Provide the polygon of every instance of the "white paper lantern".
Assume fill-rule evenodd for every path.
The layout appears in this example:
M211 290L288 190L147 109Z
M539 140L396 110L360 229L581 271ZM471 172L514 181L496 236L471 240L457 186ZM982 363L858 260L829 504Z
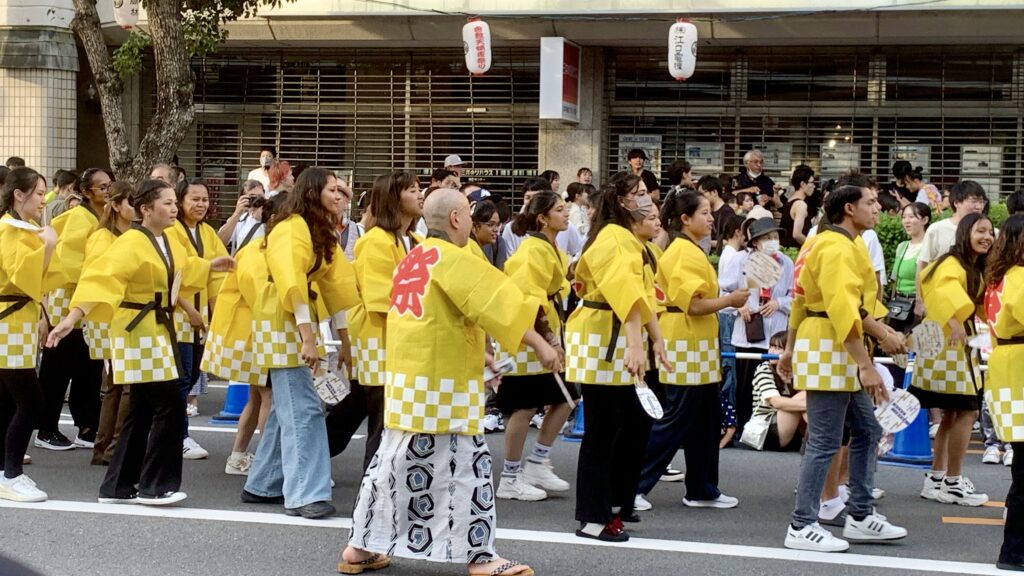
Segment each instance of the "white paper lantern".
M114 14L115 20L120 27L125 30L130 29L138 23L139 17L139 0L113 0Z
M670 74L677 80L682 81L688 79L694 73L696 58L698 38L696 25L681 19L670 27L668 42L668 63Z
M492 59L491 52L491 38L489 25L478 18L472 18L463 26L463 37L466 66L472 75L482 75L490 69Z

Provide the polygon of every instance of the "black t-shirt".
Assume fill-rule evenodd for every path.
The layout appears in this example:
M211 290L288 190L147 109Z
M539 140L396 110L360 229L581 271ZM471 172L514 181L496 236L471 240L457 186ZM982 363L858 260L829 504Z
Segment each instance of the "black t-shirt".
M641 172L640 176L649 192L655 189L660 189L660 185L658 179L651 171L645 169Z
M716 241L720 236L721 231L726 222L730 218L735 215L735 211L727 204L723 204L717 211L713 211L712 215L714 219L713 233L712 236Z
M736 190L742 190L756 185L759 190L759 194L765 195L769 197L774 197L774 181L762 172L756 179L752 179L744 169L736 178Z

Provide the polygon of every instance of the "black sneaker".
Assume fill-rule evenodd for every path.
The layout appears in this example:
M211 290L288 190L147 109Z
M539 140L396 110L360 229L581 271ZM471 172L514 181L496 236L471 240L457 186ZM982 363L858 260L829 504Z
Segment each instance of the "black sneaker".
M998 561L996 565L998 569L1010 571L1024 571L1024 563L1019 563Z
M252 493L243 489L241 496L241 500L243 503L266 504L284 505L284 496L263 496Z
M659 481L670 482L680 482L685 480L685 473L679 470L673 469L670 465L661 476Z
M68 438L58 431L56 432L47 432L39 431L34 441L34 445L39 448L56 451L63 451L72 450L76 447Z
M285 514L291 516L301 516L310 519L317 519L335 515L336 511L335 507L328 502L324 501L315 502L296 508L285 508Z

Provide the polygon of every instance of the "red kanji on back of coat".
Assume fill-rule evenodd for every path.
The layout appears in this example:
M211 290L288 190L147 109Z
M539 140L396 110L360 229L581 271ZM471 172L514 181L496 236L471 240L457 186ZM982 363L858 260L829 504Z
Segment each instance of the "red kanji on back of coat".
M418 319L423 317L423 298L430 280L430 269L440 260L440 252L438 248L419 245L410 252L400 263L394 275L391 301L391 307L401 315L410 312Z

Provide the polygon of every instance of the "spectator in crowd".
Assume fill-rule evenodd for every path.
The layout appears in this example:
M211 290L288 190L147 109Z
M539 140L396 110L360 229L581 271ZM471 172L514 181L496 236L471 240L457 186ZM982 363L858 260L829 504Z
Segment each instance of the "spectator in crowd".
M746 152L743 158L744 167L737 176L734 192L747 192L755 195L758 204L772 211L783 206L781 195L777 194L781 187L775 183L772 179L763 173L764 160L763 153L756 149Z
M777 369L778 360L766 360L757 365L753 378L751 420L761 420L768 424L763 450L768 451L790 451L798 448L806 427L806 392L793 390L792 379L782 378ZM782 354L786 347L787 332L781 330L769 339L768 354Z
M467 182L457 188L464 193L471 204L487 198L491 196L491 192L485 188L482 187L479 182Z
M720 183L716 177L708 175L701 178L697 184L697 188L698 192L708 199L710 204L714 221L712 240L717 241L721 236L721 232L725 222L736 214L722 198L722 192Z
M593 173L591 169L586 167L581 167L577 172L577 182L583 184L591 185L593 180Z
M47 224L64 212L76 206L81 203L81 196L79 190L79 175L75 172L64 170L58 170L54 177L55 195L47 204L45 210L43 223Z
M644 150L639 148L635 148L628 151L627 156L627 162L629 166L629 171L643 180L648 194L652 196L652 199L656 199L653 191L660 190L659 178L652 172L644 167L649 158Z
M902 206L915 201L918 193L909 191L906 184L907 175L914 169L909 161L903 160L898 160L892 164L891 170L894 177L894 181L890 183L889 188L892 191L898 196Z
M494 243L489 245L481 245L487 259L496 267L500 270L503 270L505 262L512 252L507 243L504 236L504 229L511 226L513 213L507 201L496 195L492 195L489 199L494 205L495 210L498 215L500 223Z
M573 259L581 252L585 238L571 222L569 227L558 234L556 240L557 247L568 254ZM549 182L542 178L532 178L525 180L522 187L523 205L520 211L521 213L526 211L533 196L540 191L551 191ZM506 225L503 230L502 235L509 254L514 254L526 236L517 234L512 226Z
M916 298L916 287L917 263L923 244L923 240L932 218L932 211L926 204L914 202L903 208L901 215L902 226L909 239L897 245L891 277L892 286L890 292L890 299L898 297L912 300ZM889 325L900 332L908 333L916 323L914 315L910 314L905 322L895 322L890 320ZM898 377L896 381L903 382Z
M551 191L559 195L560 185L560 177L559 173L553 170L545 170L540 174L540 178L547 179L551 187Z
M1005 204L1010 216L1021 213L1024 213L1024 190L1019 190L1006 197Z
M566 189L567 197L569 203L569 220L576 228L583 237L586 237L589 231L590 222L588 217L589 197L597 191L592 185L579 183L570 183Z
M720 389L719 396L721 418L719 448L722 449L731 446L737 428L736 411L734 406Z
M438 168L432 171L430 184L427 188L438 188L447 187L458 188L458 177L450 170L446 168Z
M275 146L265 145L260 148L259 157L259 166L251 170L245 179L250 180L254 180L260 182L267 191L271 190L270 177L270 170L276 160L277 152Z
M486 260L490 261L483 249L493 245L501 238L499 234L501 223L500 216L494 203L486 199L473 204L471 215L473 224L471 234L471 239L479 251L479 255Z
M16 156L11 156L6 160L5 165L9 170L13 170L17 168L21 168L26 166L26 162L23 158Z
M466 166L465 162L461 158L461 157L455 154L451 154L446 157L444 161L443 168L452 173L457 179L461 180L462 174Z
M909 191L916 196L913 201L927 204L934 210L941 210L941 194L937 187L932 184L924 182L923 177L923 171L921 167L917 167L906 173L905 180L905 184Z
M883 191L880 191L878 198L880 206L880 214L894 215L899 214L901 210L901 204L899 200L890 194Z
M2 186L6 180L7 175L10 173L10 169L5 166L0 166L0 186Z
M282 160L274 162L270 169L268 176L269 182L265 196L267 198L271 198L275 195L281 192L290 192L294 187L296 176L294 176L292 167L288 161Z
M263 184L259 180L251 179L244 182L241 187L235 209L232 214L217 232L219 238L227 247L231 254L236 253L240 247L249 241L263 222L261 215L265 200L265 192Z
M677 160L669 167L668 172L670 191L675 190L679 191L687 189L691 190L696 188L696 184L692 181L692 169L690 163L684 159Z
M779 235L783 247L800 248L803 244L812 225L816 203L812 204L811 199L814 195L816 187L814 170L805 165L800 165L794 168L790 181L793 190L782 207L780 223L781 231Z
M739 286L742 282L742 269L739 265L746 241L743 227L744 217L733 214L723 225L716 251L719 255L718 270L721 297L729 292L722 287ZM733 353L737 351L732 343L733 326L738 312L732 307L719 311L719 341L722 353ZM733 406L737 406L736 385L736 359L722 357L722 389Z
M175 182L176 185L181 182L187 179L187 172L181 167L175 164L171 165L172 174L172 178Z
M747 216L755 206L755 198L754 194L747 192L739 192L735 194L737 206L738 204L737 214L744 216Z
M149 179L159 180L164 182L173 187L177 185L177 181L172 172L172 167L166 163L159 163L153 166L149 174Z

